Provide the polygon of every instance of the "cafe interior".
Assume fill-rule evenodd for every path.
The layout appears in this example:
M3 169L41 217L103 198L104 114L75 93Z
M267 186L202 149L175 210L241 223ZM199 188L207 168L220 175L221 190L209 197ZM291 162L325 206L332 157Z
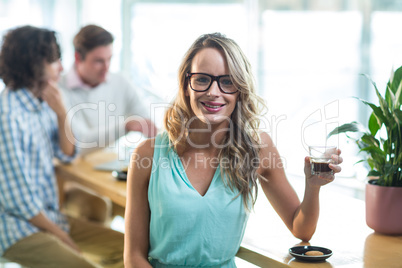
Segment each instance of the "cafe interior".
M261 129L269 133L279 152L288 178L301 199L304 191L303 158L309 154L308 147L312 144L329 142L342 149L342 171L333 182L320 191L320 216L316 232L310 242L303 242L293 236L272 208L264 195L260 194L250 217L236 260L237 267L402 267L402 235L378 233L367 225L365 204L367 177L370 167L364 162L360 162L363 156L356 144L345 135L335 135L328 138L328 134L337 127L353 121L367 123L372 111L360 99L379 105L372 81L374 81L380 93L385 94L391 74L402 65L402 36L398 30L402 24L402 1L394 0L112 0L0 0L0 32L1 36L14 27L28 25L47 28L56 31L61 46L63 67L66 72L74 64L74 49L72 43L75 34L83 25L96 24L110 31L114 35L113 54L110 71L122 74L138 89L142 101L153 106L152 120L159 129L163 129L163 112L177 92L177 70L185 52L197 37L205 33L220 32L236 41L250 60L256 80L258 95L266 101L267 111L262 117ZM110 199L115 213L109 224L114 229L124 233L124 210L126 199L126 181L116 178L116 172L123 170L131 152L145 137L138 133L128 133L126 136L100 150L78 159L71 165L56 164L56 173L61 188L65 182L74 182ZM311 262L297 258L290 249L301 246L317 246L330 250L325 259ZM16 268L23 267L0 258L0 268ZM0 93L5 85L0 81Z

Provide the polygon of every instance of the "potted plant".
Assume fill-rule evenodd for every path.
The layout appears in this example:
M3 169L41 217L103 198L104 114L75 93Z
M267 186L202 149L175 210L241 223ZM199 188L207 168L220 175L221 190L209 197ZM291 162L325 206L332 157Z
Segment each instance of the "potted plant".
M387 85L384 98L380 93L375 83L371 80L379 102L379 106L364 100L359 99L371 108L372 112L367 124L367 128L357 122L352 122L339 126L329 133L328 137L342 133L355 132L359 133L358 138L354 138L347 135L348 138L355 140L358 147L365 157L360 162L366 162L371 169L368 174L369 178L376 177L376 179L370 179L366 185L365 199L366 201L366 221L369 227L378 232L386 234L402 234L402 113L401 109L402 97L402 67L399 67L396 71L392 73Z

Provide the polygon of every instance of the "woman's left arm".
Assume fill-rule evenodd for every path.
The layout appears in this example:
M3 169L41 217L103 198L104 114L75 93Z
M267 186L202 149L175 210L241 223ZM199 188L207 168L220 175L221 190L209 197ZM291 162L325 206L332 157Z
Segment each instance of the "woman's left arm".
M59 138L59 144L61 149L65 155L69 156L73 156L75 153L75 146L74 144L75 140L71 130L71 127L67 119L67 112L64 104L62 98L62 96L58 87L57 83L52 81L48 81L48 83L42 92L41 96L44 101L46 101L50 108L56 113L57 117Z
M319 191L322 186L334 180L334 175L323 176L311 175L310 161L309 157L305 157L305 166L304 170L306 178L306 185L303 199L301 203L296 193L288 181L285 174L283 164L278 151L267 133L262 133L261 136L263 146L260 152L260 167L258 172L264 178L260 180L262 188L266 196L273 207L285 224L295 237L305 241L309 241L314 233L316 228L319 214ZM334 173L339 173L341 169L338 164L342 163L342 159L339 155L341 150L337 150L337 155L333 155L333 160L334 164L330 164L330 168L334 170Z

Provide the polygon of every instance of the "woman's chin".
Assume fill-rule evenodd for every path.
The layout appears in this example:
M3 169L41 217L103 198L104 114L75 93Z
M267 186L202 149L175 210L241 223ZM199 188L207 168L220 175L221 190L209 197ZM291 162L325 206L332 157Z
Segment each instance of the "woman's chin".
M221 115L205 115L204 120L202 120L204 123L212 125L223 125L221 124L229 125L230 123L231 118L227 116Z

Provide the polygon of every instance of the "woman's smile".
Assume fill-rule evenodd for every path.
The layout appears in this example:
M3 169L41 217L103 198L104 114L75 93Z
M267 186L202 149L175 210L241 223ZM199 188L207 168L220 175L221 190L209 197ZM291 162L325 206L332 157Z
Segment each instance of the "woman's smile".
M209 112L213 112L213 113L221 111L226 104L222 103L214 102L204 101L200 101L200 102L205 109Z

